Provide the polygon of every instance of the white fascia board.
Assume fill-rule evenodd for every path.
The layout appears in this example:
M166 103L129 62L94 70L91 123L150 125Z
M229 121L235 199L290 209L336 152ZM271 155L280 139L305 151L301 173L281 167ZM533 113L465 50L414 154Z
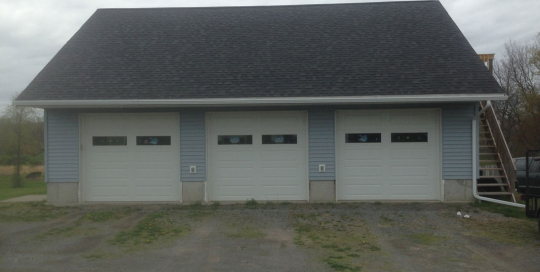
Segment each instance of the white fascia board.
M376 96L333 97L293 97L259 98L218 98L196 99L152 99L130 100L37 100L15 101L13 103L18 106L23 106L43 108L80 108L113 107L164 107L162 106L175 107L204 106L252 106L275 105L300 105L343 104L367 104L390 103L419 103L442 102L473 102L491 100L506 100L507 96L503 94L457 94L455 95L398 95Z

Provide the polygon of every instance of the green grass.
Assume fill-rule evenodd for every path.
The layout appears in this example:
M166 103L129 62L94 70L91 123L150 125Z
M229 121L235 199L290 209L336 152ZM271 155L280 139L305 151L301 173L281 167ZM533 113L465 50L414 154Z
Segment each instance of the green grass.
M135 208L127 207L122 209L103 211L96 211L88 213L82 216L81 220L86 221L99 222L103 222L111 220L115 220L123 218L129 214L133 212L138 211L141 209L139 208Z
M470 205L472 208L481 209L488 212L501 214L505 216L506 217L522 219L528 219L525 213L525 210L521 208L504 205L490 202L483 201L485 202L480 203L480 202L471 203ZM532 220L536 220L538 219L534 219Z
M333 213L325 214L318 214L314 213L308 214L297 214L293 217L296 218L294 243L298 245L314 251L321 256L323 261L329 265L334 271L360 271L365 264L361 256L384 254L382 250L377 244L377 237L370 232L366 223L356 216L352 217L344 214L337 214Z
M258 205L258 203L255 199L251 199L251 200L246 201L244 205L245 208L252 209L257 209Z
M30 179L24 179L23 184L24 187L20 188L13 188L11 181L11 176L0 176L0 201L3 200L22 196L29 195L46 195L46 183L41 179L32 180Z
M163 212L157 212L149 215L138 223L135 227L129 230L120 232L112 239L108 242L113 245L119 245L133 249L140 245L149 244L156 242L161 238L178 236L183 233L187 233L190 229L189 227L181 225L170 219L167 213Z
M339 261L342 258L335 256L330 256L324 260L328 265L336 271L353 271L351 272L361 271L361 267L359 266L352 266L343 262Z
M66 209L61 208L48 205L45 204L45 200L41 202L15 203L0 203L0 222L28 222L43 221L60 217L67 214Z

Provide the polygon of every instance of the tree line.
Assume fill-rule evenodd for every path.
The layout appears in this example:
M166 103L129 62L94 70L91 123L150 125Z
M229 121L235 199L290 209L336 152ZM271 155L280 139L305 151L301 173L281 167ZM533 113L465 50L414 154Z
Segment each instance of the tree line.
M38 109L23 107L18 107L11 105L5 108L2 112L0 118L0 165L14 165L14 172L12 176L13 187L23 187L22 183L21 168L22 165L42 165L44 158L44 132L43 111Z

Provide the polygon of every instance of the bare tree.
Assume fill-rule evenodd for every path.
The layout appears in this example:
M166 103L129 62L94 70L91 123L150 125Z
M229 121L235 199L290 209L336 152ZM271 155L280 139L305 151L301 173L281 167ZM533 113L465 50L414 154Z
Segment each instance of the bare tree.
M502 60L497 61L495 65L494 74L502 88L509 97L507 101L501 101L494 104L504 134L508 141L510 149L515 156L522 156L527 149L540 148L540 68L540 32L532 44L521 44L511 41L505 43L505 54Z

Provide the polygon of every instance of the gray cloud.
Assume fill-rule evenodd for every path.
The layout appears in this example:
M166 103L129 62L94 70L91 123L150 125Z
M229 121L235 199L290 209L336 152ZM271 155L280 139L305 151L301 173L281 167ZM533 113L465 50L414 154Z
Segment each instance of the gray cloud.
M44 1L36 0L0 0L0 106L10 103L10 99L14 94L22 91L48 62L93 13L98 8L173 7L206 6L282 5L357 2L385 2L383 1L295 0L204 0L195 2L184 0L180 1L164 0L155 1L123 0L116 1L104 0L87 0L77 1L55 0ZM510 39L519 42L525 42L532 39L536 33L540 32L540 17L537 13L540 9L540 0L474 0L440 0L472 45L478 53L494 53L500 58L506 41Z

